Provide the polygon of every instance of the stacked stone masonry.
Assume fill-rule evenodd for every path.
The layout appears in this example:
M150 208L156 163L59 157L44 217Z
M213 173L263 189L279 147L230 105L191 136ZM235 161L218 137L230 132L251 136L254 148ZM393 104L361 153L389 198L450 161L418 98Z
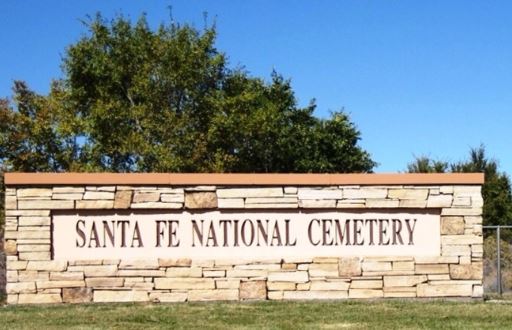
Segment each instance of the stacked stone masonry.
M483 294L482 279L483 240L482 235L482 199L479 185L417 185L296 187L290 186L248 187L218 186L111 186L7 186L6 193L5 251L7 256L7 291L9 304L105 302L139 301L168 302L221 300L389 298L457 297L481 298ZM397 209L438 209L441 215L441 255L436 257L384 257L362 258L355 257L281 258L273 256L267 260L250 261L228 260L152 259L136 261L114 260L52 261L51 246L51 232L52 214L55 210L190 209Z

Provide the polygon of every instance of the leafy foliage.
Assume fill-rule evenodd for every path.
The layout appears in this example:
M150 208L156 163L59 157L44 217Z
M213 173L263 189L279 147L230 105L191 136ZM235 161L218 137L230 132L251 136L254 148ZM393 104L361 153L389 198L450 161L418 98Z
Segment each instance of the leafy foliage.
M368 153L357 146L361 135L344 112L335 112L328 120L314 117L315 102L304 108L299 107L289 80L274 72L269 82L251 76L242 69L228 67L226 55L215 48L216 31L214 25L199 31L191 26L172 23L152 31L143 15L135 24L122 17L107 21L99 15L86 24L88 33L67 49L63 64L64 78L53 83L49 96L36 95L22 82L15 82L13 103L4 100L0 107L0 160L9 170L44 171L185 172L370 172L375 165Z
M484 145L478 148L471 148L469 155L469 159L462 161L450 164L444 162L433 160L425 156L416 158L416 160L408 165L408 172L416 172L431 173L436 172L441 173L446 171L467 173L472 172L485 173L485 182L482 188L482 195L484 200L483 215L484 225L512 225L512 192L510 179L507 174L498 170L498 164L495 159L490 159L486 156Z

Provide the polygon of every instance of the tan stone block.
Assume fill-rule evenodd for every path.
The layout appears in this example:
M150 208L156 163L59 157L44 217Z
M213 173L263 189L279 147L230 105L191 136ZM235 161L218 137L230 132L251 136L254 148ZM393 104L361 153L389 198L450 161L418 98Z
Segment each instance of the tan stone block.
M61 295L59 294L20 294L18 298L18 304L45 304L60 303L62 302Z
M164 277L165 275L165 271L163 270L120 270L117 272L117 276L124 277L142 277L140 276L147 277ZM107 276L109 275L104 275Z
M51 243L50 239L49 238L47 239L18 239L17 241L18 245L31 244L37 244L46 245L50 245Z
M418 274L442 274L447 273L449 272L448 265L449 264L417 264L416 266L415 273Z
M6 296L6 302L9 306L10 305L18 304L18 294L11 294Z
M36 291L36 287L34 282L20 282L16 283L7 283L6 286L6 293L8 294L29 293L35 293Z
M186 301L188 297L188 293L186 292L150 292L149 297L150 301L155 302L184 302Z
M240 277L238 278L255 277L266 277L268 273L268 271L264 270L238 269L235 269L231 270L227 270L226 277L231 278Z
M53 281L82 281L84 280L84 276L83 272L51 272L49 276L50 280Z
M427 203L427 207L432 208L446 208L451 206L452 204L453 196L451 195L430 195L428 198Z
M292 271L284 272L286 271L282 271L280 272L270 272L268 275L268 281L280 282L285 282L304 283L309 281L308 271Z
M155 202L157 202L160 200L160 192L154 192L138 192L134 194L133 199L133 203Z
M191 209L208 209L217 208L217 196L215 192L186 192L185 195L185 207Z
M298 208L300 204L296 203L289 203L261 204L247 204L246 202L245 207L247 209L251 208L252 209L283 209Z
M212 185L199 185L197 186L193 186L185 187L184 191L216 191L217 187Z
M362 208L366 207L364 198L360 200L338 200L337 205L336 207L339 208Z
M384 292L384 297L387 298L415 298L416 296L416 292L411 292L393 291L387 291L389 292Z
M392 263L392 269L395 270L414 270L415 268L415 266L414 261L398 261Z
M299 203L297 197L271 197L269 198L246 198L245 201L247 207L249 203L250 204L279 204L283 203L288 204L295 204Z
M267 294L268 299L271 300L282 300L283 298L283 291L269 291Z
M342 198L342 189L328 189L322 188L318 189L312 188L298 188L298 196L299 200L334 200Z
M188 301L222 301L239 300L239 290L233 289L216 289L214 290L190 290L188 293Z
M112 192L89 191L86 191L83 198L85 200L113 200L115 196L116 195Z
M350 283L350 288L353 289L381 289L383 286L383 281L381 280L352 280Z
M35 210L40 209L74 209L74 201L70 200L20 200L18 203L18 207L20 210L33 209Z
M335 278L339 277L339 274L338 263L328 263L322 264L314 263L309 265L309 275L312 277L335 277Z
M215 280L216 288L219 289L238 289L240 285L240 279L225 279L219 280L221 279L217 279Z
M268 281L267 283L267 287L269 291L278 291L291 290L295 290L296 288L296 284L292 282L272 282Z
M6 217L8 217L13 216L11 217L20 216L49 216L50 214L50 210L46 209L40 210L27 209L29 210L12 210L6 209L5 212Z
M120 190L122 191L118 191L115 193L114 204L114 208L117 209L127 209L131 206L132 196L133 192L130 190Z
M361 262L359 258L340 258L339 261L339 276L342 277L348 277L357 276L361 275Z
M481 285L482 284L481 280L456 280L450 279L452 280L447 280L431 281L427 284L432 285L477 285Z
M427 275L429 281L437 281L446 280L450 280L450 278L449 274L435 274L431 275Z
M66 270L67 266L67 262L65 261L58 261L52 260L54 261L29 261L27 266L26 268L27 270L48 271L62 271Z
M197 267L171 267L167 269L166 273L166 277L202 277L203 272L201 267Z
M19 239L50 239L50 231L41 229L40 231L19 231L17 237Z
M17 196L20 197L45 197L52 196L52 189L50 188L21 188L17 189Z
M210 270L206 271L203 271L202 273L203 277L225 277L226 273L226 271L224 270Z
M114 200L83 200L79 201L76 201L76 208L79 209L109 209L113 208L114 204Z
M296 187L284 187L284 193L287 194L297 194L298 190L298 188Z
M49 252L51 247L51 245L49 244L22 244L17 246L17 248L19 252ZM7 249L6 252L7 254Z
M399 202L398 200L380 199L367 199L366 202L366 207L371 208L395 208L399 207Z
M426 275L411 275L407 276L384 276L384 286L387 287L401 287L416 286L417 284L427 282L428 279Z
M6 271L6 281L9 282L18 282L18 271L14 270L15 271Z
M312 260L313 263L322 264L336 264L339 262L340 258L338 257L314 257Z
M482 285L475 285L473 286L473 290L472 297L475 298L479 298L483 297L484 290Z
M211 289L215 289L215 280L208 278L209 279L203 278L169 278L155 278L154 281L156 289L173 289L182 290L186 289L190 290Z
M31 281L48 281L49 279L49 274L48 272L28 271L19 271L18 274L18 279L20 282Z
M185 201L184 195L183 193L181 194L163 194L160 196L160 200L163 202L182 203L186 202Z
M47 252L19 252L18 255L19 259L22 260L39 260L43 261L44 260L51 260L51 254L48 250Z
M392 263L390 262L382 262L368 261L364 260L362 264L362 269L365 273L366 272L389 271L392 270Z
M444 235L459 235L464 234L464 218L459 216L460 217L451 216L453 217L447 216L449 217L441 217L441 234Z
M306 263L311 263L313 260L313 258L307 257L286 257L282 260L286 263L293 263L297 264Z
M93 292L91 288L81 287L77 288L63 288L62 291L62 298L63 302L68 303L87 303L92 301L93 297Z
M82 280L83 281L40 281L36 282L37 289L50 289L54 288L75 287L84 287L86 283Z
M288 300L318 300L339 299L345 299L349 296L347 291L283 291L283 299ZM272 299L275 299L274 295Z
M296 284L296 290L302 291L305 290L310 290L311 286L311 282L306 282L308 283L300 283Z
M130 290L131 291L125 290L114 291L110 290L95 290L93 296L93 301L96 302L140 302L149 301L149 297L147 292L142 291Z
M375 289L350 289L349 292L349 298L355 298L357 299L362 298L366 299L367 298L380 298L384 296L382 291L380 288L379 290Z
M218 201L218 208L243 208L245 207L244 200L243 198L219 198Z
M471 206L471 197L462 197L458 196L460 197L455 197L453 201L453 206Z
M124 284L124 280L123 278L115 277L96 277L92 278L87 278L85 281L87 287L91 287L95 288L100 287L122 287Z
M331 291L338 291L343 290L341 291L346 291L349 289L350 285L351 284L347 281L339 280L327 280L323 281L317 280L312 280L310 284L310 290L315 291L322 291L326 290Z
M471 297L473 289L471 284L461 285L451 285L453 284L445 285L439 285L419 284L417 287L417 296L420 297Z
M464 218L466 225L482 225L483 220L482 216L465 216Z
M159 265L161 267L190 267L192 263L192 260L187 258L184 258L180 259L158 259Z
M481 280L483 277L483 265L481 262L475 263L462 265L450 265L450 277L453 279L470 279Z
M476 244L483 244L483 238L482 236L470 235L445 235L441 236L441 244L444 245L455 245Z
M119 265L119 269L159 269L159 263L157 259L140 259L138 260L122 260Z
M297 264L293 263L284 263L281 265L281 269L286 270L296 270L297 268Z
M482 208L480 207L466 208L447 207L442 209L441 214L443 216L481 216L482 214Z
M51 218L49 217L19 217L18 224L20 226L49 226L51 223Z
M377 271L363 272L363 277L366 278L371 277L386 276L405 275L413 275L416 273L412 270L392 270L390 271Z
M70 266L68 267L68 271L83 271L86 277L103 277L116 276L118 272L117 267L116 265L95 265L93 266Z
M18 250L17 247L17 245L15 240L6 240L4 244L4 253L7 255L16 255Z
M346 199L382 199L387 197L388 193L388 189L384 188L361 188L357 189L349 188L344 188L343 191L343 198Z
M442 245L441 250L442 248L442 255L445 256L450 256L454 257L463 256L470 256L471 254L471 249L469 245Z
M279 187L280 188L268 187L263 188L237 188L217 189L217 196L220 198L234 198L255 197L283 197L283 189Z
M415 263L418 264L425 264L444 263L458 263L458 257L454 256L441 256L439 257L415 257Z
M183 204L181 203L174 203L154 202L146 202L142 203L133 203L131 204L131 208L136 209L146 209L144 208L151 209L178 209L182 208Z
M299 200L299 202L298 206L302 208L335 208L337 203L336 200Z
M240 286L240 300L265 300L267 296L266 281L264 280L257 280L255 281L241 281Z
M230 266L243 265L247 265L249 261L242 259L238 258L240 259L225 259L215 260L215 267Z
M83 196L81 193L74 193L56 194L54 193L52 196L52 200L81 200Z
M62 187L53 187L52 189L52 193L55 194L63 194L70 193L74 194L79 193L84 193L85 191L84 187L77 187L69 186L66 186Z
M427 205L427 201L425 200L400 200L399 203L399 207L402 208L425 208Z
M88 260L72 260L68 262L70 266L85 266L98 265L102 265L103 263L103 259L90 259Z
M429 191L428 189L413 189L404 188L400 189L389 189L387 197L392 199L411 200L426 200L428 195Z
M279 264L251 264L249 265L236 265L235 264L234 269L255 270L277 270L281 269L281 265ZM217 265L215 266L221 266L219 265L215 264Z

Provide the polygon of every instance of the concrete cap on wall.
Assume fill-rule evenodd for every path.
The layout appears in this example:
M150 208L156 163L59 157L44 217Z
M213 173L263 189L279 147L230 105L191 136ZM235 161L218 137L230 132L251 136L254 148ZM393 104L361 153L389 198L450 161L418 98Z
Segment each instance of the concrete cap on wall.
M348 185L477 185L484 184L484 173L421 173L377 174L306 174L292 173L288 174L236 173L24 173L5 173L5 182L6 186L21 185L28 185L32 186L43 185L221 185L254 186L292 185L301 186Z

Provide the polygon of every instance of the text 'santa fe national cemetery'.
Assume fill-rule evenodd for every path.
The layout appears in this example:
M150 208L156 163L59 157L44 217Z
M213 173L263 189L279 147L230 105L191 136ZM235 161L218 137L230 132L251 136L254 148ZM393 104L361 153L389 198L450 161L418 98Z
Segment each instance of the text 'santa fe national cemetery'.
M5 175L6 197L5 249L7 256L7 301L11 304L114 302L170 302L224 300L263 300L385 298L482 297L483 256L481 174L98 174L54 174L10 173Z

